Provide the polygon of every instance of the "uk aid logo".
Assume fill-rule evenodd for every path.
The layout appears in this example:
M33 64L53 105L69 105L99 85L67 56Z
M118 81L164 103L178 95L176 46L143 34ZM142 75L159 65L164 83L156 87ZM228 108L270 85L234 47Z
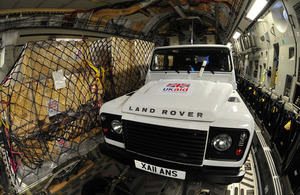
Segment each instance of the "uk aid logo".
M169 83L171 84L167 84L166 87L163 88L163 91L165 92L169 92L173 93L171 92L178 93L184 93L188 92L190 85L191 84L181 83Z

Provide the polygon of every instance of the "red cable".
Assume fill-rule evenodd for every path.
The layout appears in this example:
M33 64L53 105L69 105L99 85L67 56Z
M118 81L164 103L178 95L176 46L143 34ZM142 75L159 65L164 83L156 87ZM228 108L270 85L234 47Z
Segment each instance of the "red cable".
M7 81L10 76L11 75L7 75L3 81L2 81L1 85L2 85Z

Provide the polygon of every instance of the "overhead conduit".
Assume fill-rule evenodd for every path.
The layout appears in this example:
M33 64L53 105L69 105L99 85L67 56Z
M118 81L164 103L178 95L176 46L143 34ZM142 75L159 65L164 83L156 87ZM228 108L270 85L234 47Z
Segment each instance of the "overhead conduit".
M70 13L76 11L76 9L71 9L73 8L68 9L52 8L19 8L17 9L8 9L0 10L0 15L18 14L25 13Z
M175 10L180 16L182 18L186 18L186 16L183 11L181 7L180 6L180 2L172 0L169 0L169 3Z
M128 8L122 9L108 9L100 10L96 12L93 13L91 17L91 20L96 21L100 19L107 21L114 18L125 15L129 15L134 13L150 5L159 0L151 0L149 1L145 1L134 5Z
M181 4L181 8L184 10L189 10L190 8L190 6L187 0L179 0Z

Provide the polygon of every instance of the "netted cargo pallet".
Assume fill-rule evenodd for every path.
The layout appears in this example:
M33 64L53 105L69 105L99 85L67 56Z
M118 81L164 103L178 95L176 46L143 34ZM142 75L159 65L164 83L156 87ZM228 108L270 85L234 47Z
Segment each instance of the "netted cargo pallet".
M110 37L93 42L83 41L78 42L50 41L31 42L24 46L23 51L10 72L1 84L0 95L1 99L0 106L2 130L1 136L3 144L1 148L3 158L7 166L15 186L19 190L31 186L37 181L44 179L58 166L77 156L84 156L95 148L101 139L100 132L101 128L99 122L99 109L104 102L137 89L142 86L154 45L151 43L139 40L128 40L121 38Z
M154 47L153 43L141 40L135 39L130 40L122 38L112 37L97 40L91 44L92 58L95 64L101 64L101 68L103 76L103 83L105 91L103 97L105 101L118 97L127 93L135 90L141 87L144 83L145 78L147 71L152 55Z

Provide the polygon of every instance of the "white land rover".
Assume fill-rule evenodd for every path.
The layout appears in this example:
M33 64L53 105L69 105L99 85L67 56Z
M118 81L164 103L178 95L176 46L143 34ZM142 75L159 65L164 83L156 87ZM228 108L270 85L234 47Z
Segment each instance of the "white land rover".
M236 82L231 53L228 47L221 45L181 45L155 48L153 55L151 65L146 77L146 84L138 90L103 104L100 111L103 130L106 142L100 145L100 150L104 153L131 164L139 169L156 174L179 179L203 180L218 183L230 183L239 182L246 172L240 169L248 156L254 132L254 120L236 90Z

